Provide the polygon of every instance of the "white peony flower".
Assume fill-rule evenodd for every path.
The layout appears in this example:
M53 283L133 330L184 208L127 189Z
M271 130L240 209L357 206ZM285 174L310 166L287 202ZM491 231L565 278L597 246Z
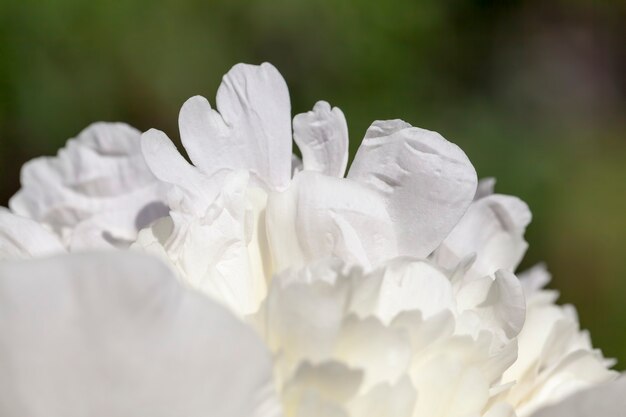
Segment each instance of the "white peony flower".
M151 129L140 138L126 127L104 125L71 144L57 158L25 166L21 192L10 202L14 213L0 210L0 259L30 258L91 247L111 246L153 253L170 266L185 289L173 283L168 270L139 254L117 252L0 263L0 350L0 365L11 372L0 374L0 415L190 415L233 416L470 417L621 416L625 408L626 384L580 329L573 307L555 305L556 293L542 289L550 278L540 266L518 277L514 275L527 247L523 234L532 217L527 205L515 197L493 194L494 180L477 181L476 172L463 151L440 135L397 120L373 122L347 174L348 132L343 112L323 101L292 120L287 85L273 65L238 65L229 71L218 90L215 110L202 96L185 102L179 116L180 135L192 165L181 155L164 133ZM163 200L169 209L144 216L146 210ZM43 316L61 331L47 332L36 317ZM254 327L273 356L272 364L262 343L241 322ZM292 135L302 154L301 162L292 152ZM77 391L81 402L67 401Z
M64 148L59 151L56 157L41 157L30 161L23 166L21 173L21 189L10 199L10 208L14 213L33 219L58 235L68 249L75 250L127 245L136 239L137 231L148 225L154 220L167 214L167 207L162 203L165 198L165 187L156 180L144 162L140 142L140 132L126 124L118 123L95 123L84 130L74 139L69 140Z

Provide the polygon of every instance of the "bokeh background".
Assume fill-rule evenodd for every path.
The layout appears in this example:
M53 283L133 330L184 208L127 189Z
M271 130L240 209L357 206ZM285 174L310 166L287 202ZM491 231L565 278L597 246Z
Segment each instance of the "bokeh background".
M418 126L438 131L464 149L482 177L497 176L497 191L520 196L531 206L535 218L526 236L531 244L523 267L545 260L554 276L551 286L561 290L561 301L577 305L583 327L589 328L596 345L626 366L626 2L585 0L399 0L294 0L272 1L236 0L123 0L1 0L0 5L0 202L4 205L19 186L19 166L32 157L53 153L93 120L126 121L140 129L159 128L177 138L177 111L186 98L200 93L212 100L222 75L236 62L260 63L268 60L277 66L289 84L294 114L310 109L316 100L324 99L342 108L349 122L353 154L369 124L376 119L401 118Z

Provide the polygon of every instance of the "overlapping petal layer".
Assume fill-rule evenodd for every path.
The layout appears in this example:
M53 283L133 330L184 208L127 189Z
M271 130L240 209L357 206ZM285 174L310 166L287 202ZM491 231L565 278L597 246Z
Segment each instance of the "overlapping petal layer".
M41 223L61 237L66 247L76 250L126 246L136 238L137 231L151 223L155 219L167 214L167 207L163 204L165 189L145 164L140 142L140 132L126 124L118 123L95 123L84 130L74 139L69 140L64 148L54 157L40 157L25 163L21 173L21 189L10 201L11 211Z

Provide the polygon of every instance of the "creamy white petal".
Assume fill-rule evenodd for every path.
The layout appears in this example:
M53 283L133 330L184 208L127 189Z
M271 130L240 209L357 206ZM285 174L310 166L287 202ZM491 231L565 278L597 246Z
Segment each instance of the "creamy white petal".
M625 415L626 411L626 377L622 377L615 381L597 386L584 391L573 394L558 404L544 408L532 414L532 417L621 417Z
M264 307L263 323L266 327L264 337L272 351L281 352L290 365L306 359L316 362L320 362L330 358L333 350L345 316L346 300L350 289L348 281L342 281L336 284L329 284L325 282L301 283L290 283L279 277L275 277Z
M516 414L513 408L509 405L505 403L498 403L493 406L485 413L483 417L516 417Z
M267 252L267 244L260 241L265 237L258 233L258 228L264 223L258 206L263 204L263 191L260 198L254 198L254 189L248 188L248 173L244 171L237 171L226 174L222 189L213 201L205 207L193 206L198 200L193 200L190 205L199 210L197 214L187 212L181 204L171 211L169 225L162 222L155 223L150 231L143 231L132 248L151 252L163 256L175 267L181 279L193 287L202 291L227 306L238 315L245 315L254 313L265 296L266 290L266 277L269 266L265 266L265 258L270 258Z
M537 293L547 285L551 280L551 275L544 264L540 263L517 275L527 296L533 295Z
M412 310L410 311L405 311L397 315L392 321L391 326L405 329L410 337L413 351L417 353L428 346L437 345L441 340L451 336L454 331L454 317L450 311L444 311L425 320L419 310Z
M374 122L368 130L351 166L348 177L370 187L382 196L387 206L398 241L398 254L425 258L437 247L462 217L474 196L477 182L475 170L461 149L446 140L437 133L413 127L399 120Z
M265 63L259 66L243 64L237 64L225 75L217 93L216 105L217 111L212 109L208 101L200 96L192 97L182 106L179 117L179 125L182 142L192 162L206 174L211 175L223 169L232 170L245 169L251 172L254 180L260 184L271 189L282 189L287 185L291 176L291 161L292 147L290 101L286 83L278 71L271 64Z
M588 333L580 330L576 313L572 306L560 306L555 304L557 296L554 291L541 290L540 286L549 278L543 268L534 268L530 275L526 274L525 280L532 279L538 281L527 287L526 294L528 298L526 319L522 330L518 336L518 359L503 375L503 381L516 381L505 396L506 401L515 406L520 417L526 417L536 410L548 404L554 403L575 392L615 378L616 372L606 369L613 364L603 357L599 351L593 349ZM535 274L539 278L531 278Z
M293 266L303 266L308 262L327 257L334 256L349 262L355 262L367 268L391 257L396 253L392 225L382 201L375 192L353 181L326 176L315 172L303 171L295 177L290 187L282 193L273 193L269 196L266 216L268 236L275 270L280 271Z
M334 404L338 409L358 393L363 375L362 371L351 369L342 362L334 361L326 361L315 365L307 361L302 363L298 368L291 379L287 381L283 390L283 398L286 415L300 416L298 410L307 397L317 397L320 404ZM309 404L306 408L315 406Z
M425 261L417 261L409 259L396 259L386 264L382 272L383 274L376 307L376 314L383 322L388 323L399 314L404 311L419 310L423 318L428 318L444 311L452 309L455 303L451 284L447 276L437 268Z
M435 354L425 364L421 364L412 375L412 381L417 391L417 403L413 415L417 417L456 417L477 414L482 410L488 399L488 383L477 367L464 363L461 355L447 352L443 349L439 354Z
M498 268L513 272L521 260L528 246L524 238L524 232L531 219L531 213L526 204L516 197L494 194L482 198L472 203L464 216L436 251L435 256L437 263L448 268L454 268L466 255L476 253L476 260L470 269L475 276L492 275Z
M385 326L381 321L374 317L362 319L350 314L343 322L341 330L338 334L334 354L339 359L353 368L365 370L363 389L369 389L380 383L386 383L395 384L408 370L412 354L409 336L398 328Z
M127 252L109 252L56 257L26 262L7 262L0 265L0 367L0 414L7 417L137 416L216 416L223 417L274 416L279 414L271 388L270 358L261 343L248 328L223 309L199 294L181 288L167 268L153 258Z
M462 315L459 321L459 329L470 334L477 335L480 330L487 329L500 337L505 342L517 336L521 330L524 323L526 306L523 290L516 276L507 271L500 270L495 273L495 278L487 277L469 280L463 283L457 291L456 298L459 311Z
M7 259L28 259L30 258L65 252L65 249L58 237L38 223L30 219L13 214L9 210L0 207L0 260Z
M349 404L349 408L351 417L379 417L383 416L398 417L412 417L417 395L414 388L411 383L409 378L405 376L394 384L382 383L375 386L365 394L356 398Z
M318 101L312 111L296 115L293 121L294 139L303 156L303 169L320 172L328 175L342 178L344 176L348 160L348 130L346 121L342 111L336 107L332 108L326 101Z

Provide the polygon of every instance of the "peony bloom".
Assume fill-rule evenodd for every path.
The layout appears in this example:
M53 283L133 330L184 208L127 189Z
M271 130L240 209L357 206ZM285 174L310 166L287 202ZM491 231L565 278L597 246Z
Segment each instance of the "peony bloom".
M592 347L588 334L580 331L574 307L557 305L555 292L543 289L550 277L542 266L514 275L527 247L523 234L532 217L527 205L515 197L493 193L494 180L477 181L476 171L462 150L439 135L395 119L371 124L348 172L348 129L343 113L322 100L311 111L292 117L286 83L272 65L235 65L218 88L215 110L204 97L193 97L184 104L179 115L180 136L190 164L162 131L150 130L142 135L123 125L94 125L55 158L28 163L23 170L22 189L11 201L11 211L0 211L0 268L0 327L1 366L11 371L0 374L0 415L144 415L419 417L523 417L620 416L625 408L626 379L609 369L614 364ZM114 252L48 256L98 247L117 248ZM292 142L298 144L303 160L293 155ZM60 330L47 332L39 317Z

